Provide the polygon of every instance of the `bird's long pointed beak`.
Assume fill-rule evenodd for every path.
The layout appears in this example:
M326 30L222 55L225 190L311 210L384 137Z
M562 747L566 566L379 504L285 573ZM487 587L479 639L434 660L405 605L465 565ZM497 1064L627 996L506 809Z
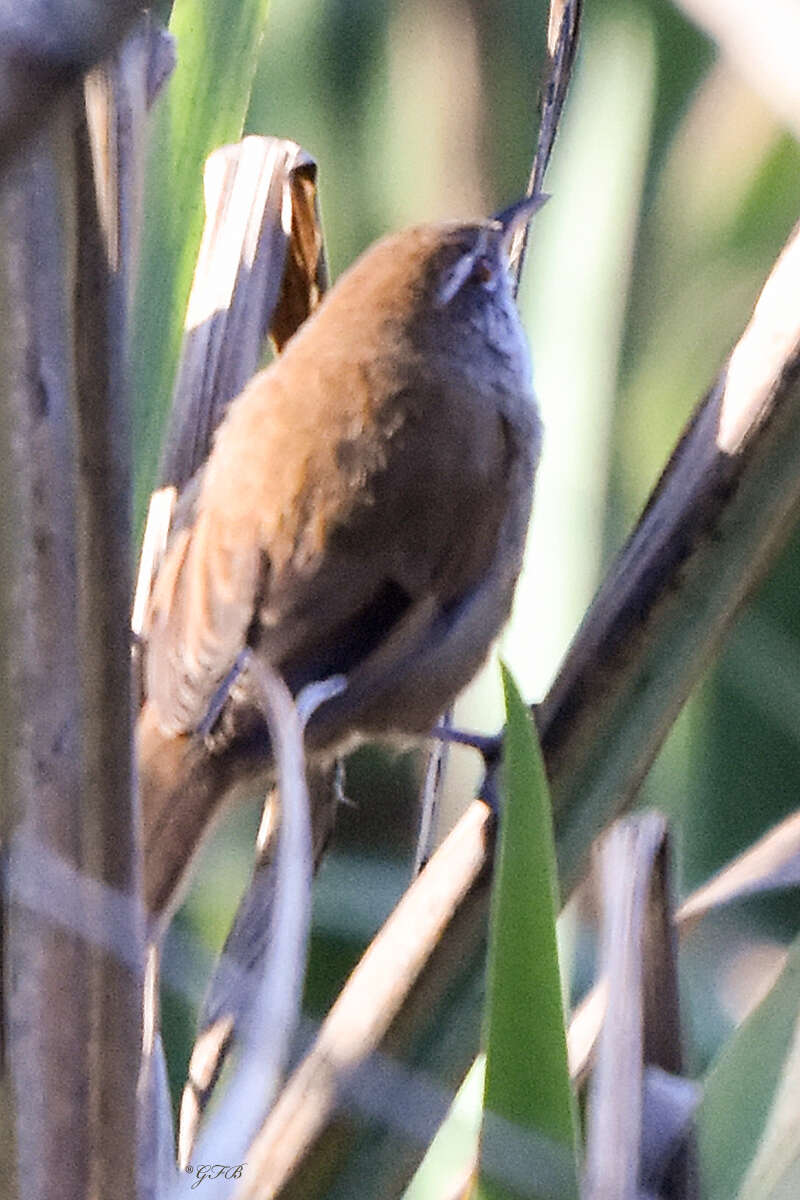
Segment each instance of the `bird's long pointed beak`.
M550 199L550 194L539 192L531 196L524 197L496 215L491 219L499 225L503 232L503 243L507 246L517 230L523 225L528 223L532 218Z

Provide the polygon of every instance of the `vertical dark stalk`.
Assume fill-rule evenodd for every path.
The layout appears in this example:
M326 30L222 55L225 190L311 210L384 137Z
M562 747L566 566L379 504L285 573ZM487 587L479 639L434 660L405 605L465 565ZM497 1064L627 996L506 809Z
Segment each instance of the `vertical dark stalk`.
M129 623L131 584L131 434L124 362L139 160L137 141L146 102L147 45L93 75L88 116L82 88L71 90L48 125L24 147L0 180L0 211L4 233L0 277L4 330L0 387L0 462L4 495L0 534L0 701L3 707L2 804L0 819L4 853L4 991L7 1058L2 1094L6 1110L6 1178L17 1178L6 1194L40 1200L141 1195L137 1173L137 1081L140 1054L143 940L138 901L137 829L133 800Z
M74 206L65 204L65 185L73 166L68 148L58 168L53 147L58 136L69 149L71 130L61 120L31 143L26 153L4 177L0 199L4 237L2 268L3 350L0 457L4 486L3 518L0 527L0 577L2 584L3 737L2 833L5 856L4 935L7 1071L4 1080L9 1132L15 1139L19 1174L13 1195L36 1199L89 1196L91 1171L90 1072L90 947L76 923L85 903L82 795L82 715L75 510L75 387L71 339L72 306L70 284Z

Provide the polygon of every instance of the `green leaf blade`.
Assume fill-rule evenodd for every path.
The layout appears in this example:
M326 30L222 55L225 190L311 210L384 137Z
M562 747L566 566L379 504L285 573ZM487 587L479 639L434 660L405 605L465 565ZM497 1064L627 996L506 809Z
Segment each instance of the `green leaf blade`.
M756 1193L765 1199L782 1196L781 1186L794 1187L800 1174L797 1165L800 1154L800 1136L796 1114L796 1084L792 1085L794 1105L793 1120L785 1124L789 1137L777 1138L774 1117L781 1115L775 1108L785 1100L781 1095L781 1082L796 1075L800 1012L797 1005L800 988L800 938L795 939L780 977L759 1005L729 1039L704 1080L704 1097L699 1107L697 1118L703 1196L710 1200L725 1200L740 1196L748 1200ZM757 1160L759 1179L755 1190L752 1177Z
M514 1200L558 1196L565 1200L578 1194L577 1124L568 1068L563 1004L556 937L558 890L549 794L541 755L528 712L507 669L502 668L507 714L504 772L504 799L490 927L486 1037L487 1058L479 1194L485 1200ZM519 1154L514 1153L510 1142L518 1143ZM497 1179L497 1167L505 1178Z
M182 335L184 317L204 221L203 167L210 150L242 136L270 0L175 0L169 27L176 39L177 66L152 114L143 214L141 262L133 320L131 371L137 433L137 454L135 484L135 512L140 522L155 480L163 424L170 399Z

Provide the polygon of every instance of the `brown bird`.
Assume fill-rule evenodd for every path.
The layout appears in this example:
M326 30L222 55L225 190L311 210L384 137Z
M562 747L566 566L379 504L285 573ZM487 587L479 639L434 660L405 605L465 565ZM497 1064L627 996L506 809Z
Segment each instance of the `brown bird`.
M512 234L542 204L542 196L524 201L488 221L423 225L379 241L348 270L274 363L255 377L229 407L205 466L187 488L153 592L145 634L145 701L137 726L146 905L155 917L170 912L190 859L231 788L270 767L269 740L246 668L235 674L245 647L275 666L292 690L339 673L346 677L346 688L315 710L305 739L311 759L321 764L359 740L422 737L477 671L509 613L522 558L541 437L528 354L508 275L507 253Z

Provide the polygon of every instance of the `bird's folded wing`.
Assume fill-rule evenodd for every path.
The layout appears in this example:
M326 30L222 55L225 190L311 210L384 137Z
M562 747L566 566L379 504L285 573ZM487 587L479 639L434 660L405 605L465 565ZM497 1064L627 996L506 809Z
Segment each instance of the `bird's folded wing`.
M228 674L245 644L255 608L261 556L255 537L242 537L225 519L204 511L192 529L178 532L161 569L153 595L146 632L146 691L164 733L181 733L194 731L203 722L216 689Z

